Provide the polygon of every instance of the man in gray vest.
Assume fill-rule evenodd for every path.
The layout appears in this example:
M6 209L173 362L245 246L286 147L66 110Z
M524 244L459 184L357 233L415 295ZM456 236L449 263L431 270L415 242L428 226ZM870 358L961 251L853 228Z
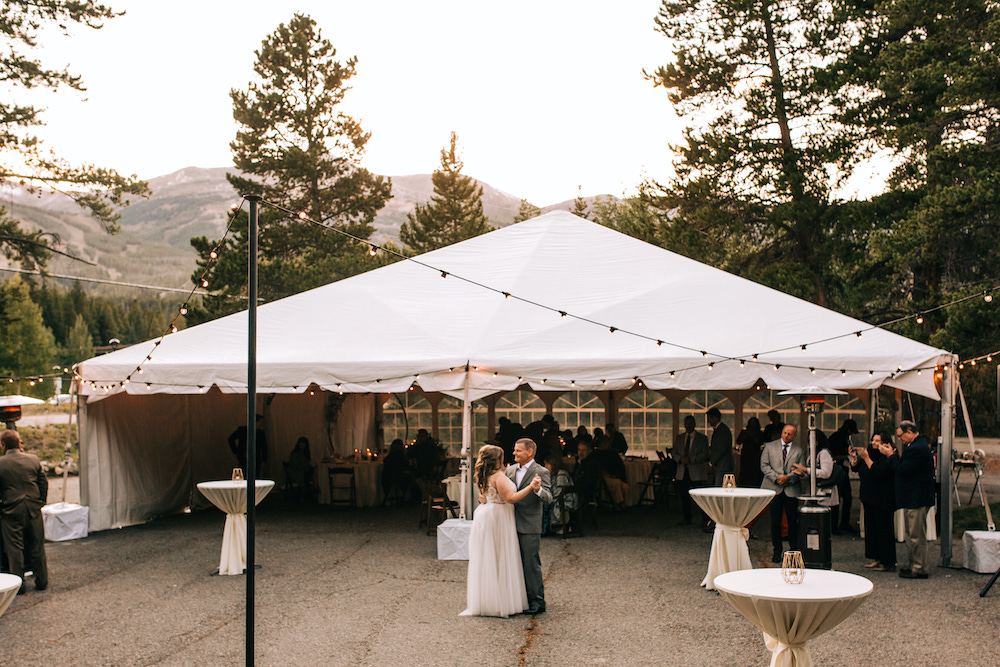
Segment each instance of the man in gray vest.
M536 476L540 478L540 484L534 493L530 493L514 504L515 524L519 545L529 607L525 613L532 614L543 613L546 608L544 593L543 577L539 553L542 528L543 504L551 503L553 499L551 494L550 477L548 470L534 460L536 448L535 442L529 438L521 438L515 442L513 454L515 464L507 467L505 475L513 481L518 490L531 486Z

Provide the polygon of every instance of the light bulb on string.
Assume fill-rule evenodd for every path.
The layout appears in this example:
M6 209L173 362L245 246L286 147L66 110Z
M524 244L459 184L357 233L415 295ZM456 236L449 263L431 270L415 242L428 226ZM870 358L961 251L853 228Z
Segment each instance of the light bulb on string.
M179 312L183 316L187 314L188 310L186 306L182 306Z
M992 355L988 355L986 359L988 362L992 362L993 360Z
M805 353L807 349L807 345L806 344L802 344L801 347L801 352L804 353Z
M860 339L861 337L862 339L862 332L860 331L856 331L858 332L855 332L856 337Z
M741 368L745 366L745 360L741 359L739 360L739 364Z
M921 313L917 315L916 319L916 323L919 324L923 324L924 320L924 317L922 313Z
M507 292L502 292L502 294L506 300L509 300L511 297L511 295Z
M612 326L609 329L609 333L613 333L612 334L618 329L616 327Z
M816 369L814 367L810 367L810 369L809 369L812 374L814 374L816 373Z
M779 370L781 366L780 364L774 364L774 370Z
M208 280L203 278L200 282L202 288L207 288L208 286Z
M304 211L300 211L298 214L298 218L301 220L305 220L307 216L307 215Z
M991 291L988 290L984 292L984 301L988 303L991 303L993 299L993 295L992 295Z
M441 277L442 279L446 279L448 275L449 274L445 271L442 271L441 273Z
M213 249L210 253L210 258L214 260L218 258L219 254L218 253L218 249Z
M377 255L378 249L376 245L372 244L371 244L369 248L368 254L372 257L374 257Z
M563 311L559 311L559 314L562 320L567 318L567 312Z

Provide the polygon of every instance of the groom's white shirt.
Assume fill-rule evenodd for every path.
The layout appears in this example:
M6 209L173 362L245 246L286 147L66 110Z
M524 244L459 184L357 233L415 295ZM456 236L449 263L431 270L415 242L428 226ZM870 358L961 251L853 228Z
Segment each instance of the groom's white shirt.
M520 488L523 479L525 475L527 470L527 466L518 465L518 466L515 472L515 482L517 487Z

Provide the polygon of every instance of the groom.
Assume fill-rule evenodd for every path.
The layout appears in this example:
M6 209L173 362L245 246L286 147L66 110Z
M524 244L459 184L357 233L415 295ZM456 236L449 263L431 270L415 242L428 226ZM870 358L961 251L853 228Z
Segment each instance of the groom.
M543 578L539 553L542 528L542 503L551 503L550 476L548 470L534 461L536 444L531 438L521 438L515 442L513 453L515 464L507 467L505 475L514 482L518 490L530 485L536 476L540 477L541 485L534 493L529 493L514 505L515 513L515 521L529 607L525 613L532 614L544 613L545 607Z

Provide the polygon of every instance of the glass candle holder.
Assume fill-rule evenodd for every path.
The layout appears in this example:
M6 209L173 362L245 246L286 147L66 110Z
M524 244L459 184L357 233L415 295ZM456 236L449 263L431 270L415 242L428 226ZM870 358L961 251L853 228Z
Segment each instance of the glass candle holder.
M736 488L737 486L736 482L735 475L731 473L726 473L728 474L724 474L723 479L722 488Z
M785 582L791 584L799 584L803 582L805 571L803 557L801 551L787 551L783 553L782 570L782 576Z
M232 476L232 481L240 481L244 480L244 475L242 469L238 467L233 469Z

